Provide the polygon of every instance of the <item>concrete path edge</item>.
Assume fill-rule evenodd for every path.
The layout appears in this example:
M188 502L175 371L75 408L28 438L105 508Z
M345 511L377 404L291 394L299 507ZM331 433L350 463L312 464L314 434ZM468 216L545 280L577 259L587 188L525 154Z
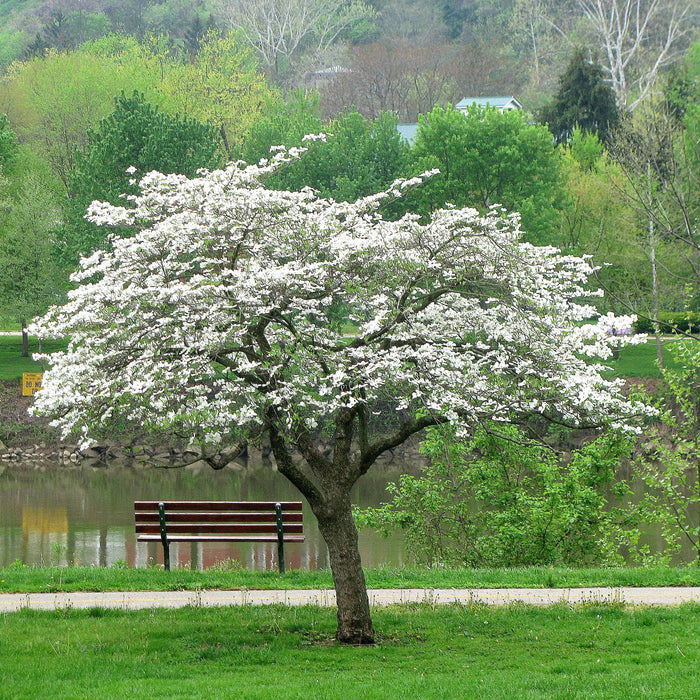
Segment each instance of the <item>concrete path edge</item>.
M262 605L282 604L286 606L313 605L326 607L335 605L335 592L331 590L222 590L106 592L42 593L0 594L0 614L24 609L45 610L107 608L130 610L161 608ZM507 605L518 602L540 606L562 603L571 605L600 603L628 605L668 606L691 602L700 603L700 587L670 587L648 588L616 587L593 587L589 588L541 589L373 589L368 591L371 606L385 606L395 604L420 603L433 605L448 604L468 604Z

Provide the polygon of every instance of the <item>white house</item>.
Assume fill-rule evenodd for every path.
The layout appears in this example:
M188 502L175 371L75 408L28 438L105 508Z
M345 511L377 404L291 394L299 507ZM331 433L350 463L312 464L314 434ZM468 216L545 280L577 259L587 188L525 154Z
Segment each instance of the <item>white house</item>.
M473 105L482 108L489 106L493 107L502 112L517 109L521 110L522 106L517 99L511 96L494 96L492 97L466 97L456 104L455 108L460 111L466 113L469 107Z
M482 109L490 106L495 108L501 112L510 111L515 109L522 110L522 106L516 98L511 97L467 97L463 99L455 105L455 109L466 115L470 106L474 105ZM418 123L401 123L396 126L401 136L409 145L413 145L418 128Z
M397 125L398 131L402 138L410 145L412 145L416 135L418 128L418 123L401 123Z

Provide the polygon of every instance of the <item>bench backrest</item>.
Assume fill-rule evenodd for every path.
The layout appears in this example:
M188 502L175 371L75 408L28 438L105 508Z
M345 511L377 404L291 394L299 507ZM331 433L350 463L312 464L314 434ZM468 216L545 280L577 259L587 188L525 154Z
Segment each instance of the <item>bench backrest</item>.
M136 534L160 534L159 503L164 504L168 533L175 536L179 534L204 535L275 535L277 531L276 504L281 504L282 520L285 535L303 535L302 503L285 501L136 501L134 505Z

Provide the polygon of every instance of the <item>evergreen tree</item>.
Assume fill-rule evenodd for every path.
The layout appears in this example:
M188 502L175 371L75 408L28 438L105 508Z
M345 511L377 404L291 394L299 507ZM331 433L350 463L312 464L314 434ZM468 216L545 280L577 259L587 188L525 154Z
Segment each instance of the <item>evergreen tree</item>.
M195 15L194 19L186 30L183 37L183 42L185 50L189 57L194 57L198 52L201 45L201 40L206 30L199 16L200 15Z
M619 122L619 114L613 91L605 81L603 68L596 62L589 61L583 49L577 49L566 70L559 80L559 89L552 103L546 106L540 111L539 120L547 125L558 143L566 143L577 126L584 131L596 133L602 142L608 142L612 131Z
M87 253L100 245L105 233L83 218L88 205L94 200L107 201L114 204L125 202L123 195L137 191L133 179L152 171L183 174L192 178L200 168L212 168L219 164L217 129L194 119L160 112L146 101L143 95L135 91L129 98L123 92L115 100L115 110L101 122L98 130L88 134L88 145L85 151L77 155L75 167L70 175L68 184L70 200L66 214L66 223L59 247L59 256L67 265L74 265L81 254Z
M40 33L36 33L34 40L25 48L21 55L22 60L26 61L34 57L44 57L47 49L49 45Z

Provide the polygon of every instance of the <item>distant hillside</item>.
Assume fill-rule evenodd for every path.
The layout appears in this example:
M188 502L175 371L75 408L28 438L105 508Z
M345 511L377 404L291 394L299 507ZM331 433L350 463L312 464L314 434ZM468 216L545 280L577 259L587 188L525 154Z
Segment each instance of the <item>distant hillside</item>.
M0 69L15 60L40 53L48 48L71 49L89 40L111 33L131 35L141 38L150 33L166 36L175 42L184 40L189 34L201 32L212 20L211 2L207 0L83 0L1 0L0 5Z
M582 12L580 0L355 0L372 8L362 20L328 34L327 16L316 23L325 27L326 33L320 40L318 28L305 27L278 17L277 25L261 25L244 34L258 54L260 67L284 91L311 84L323 90L329 75L358 77L360 85L337 85L343 91L334 97L342 106L358 101L357 90L406 92L394 79L395 74L411 74L416 89L425 93L428 106L453 98L445 95L514 94L531 109L542 105L550 99L575 46L583 47L592 59L606 60L602 38ZM236 3L217 0L0 0L0 72L13 61L43 54L48 48L73 49L86 41L111 33L133 36L140 39L151 34L164 38L174 50L190 56L197 52L200 38L211 26L236 27ZM640 43L645 49L628 71L637 76L654 69L657 38L665 33L680 4L696 2L685 17L681 40L673 46L672 56L682 56L699 25L696 0L664 0L653 19L653 31ZM259 2L274 17L286 0L247 0L237 8L244 27L252 15L248 11ZM324 7L337 17L349 10L349 0L324 0ZM383 97L378 108L402 112ZM311 6L322 0L307 0ZM621 0L603 0L611 5Z

